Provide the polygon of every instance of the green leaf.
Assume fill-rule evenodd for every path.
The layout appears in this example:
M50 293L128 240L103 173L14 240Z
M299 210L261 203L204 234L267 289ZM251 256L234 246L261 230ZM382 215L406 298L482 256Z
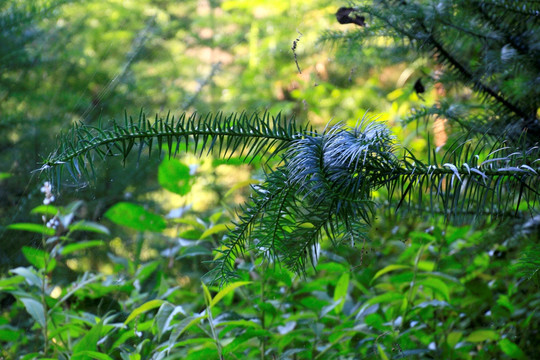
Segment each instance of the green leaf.
M212 252L206 248L201 246L190 246L190 247L183 249L182 248L181 254L176 258L179 259L192 257L199 256L207 256L212 255Z
M11 270L10 271L10 272L24 277L27 282L31 285L41 287L42 283L42 279L37 275L36 271L32 268L30 268L18 267L18 268Z
M169 340L170 345L175 343L177 338L182 335L185 331L189 330L192 326L201 321L207 318L206 314L199 316L191 316L187 317L174 327L174 331Z
M385 327L384 322L385 322L381 315L377 313L372 313L368 315L367 315L364 320L367 325L379 330L383 330Z
M403 265L391 264L393 265L389 265L382 269L377 272L372 279L371 282L372 283L378 278L387 273L392 271L404 269L409 269L410 267L411 266Z
M30 214L38 214L47 215L52 217L58 214L58 208L52 205L40 205L31 210Z
M16 224L11 224L7 226L8 229L32 232L42 234L46 236L52 236L55 234L55 230L51 228L49 228L43 225L31 223L14 223Z
M452 332L448 335L447 340L448 345L452 348L454 348L458 342L459 342L463 335L463 333L455 331L453 332Z
M60 250L60 254L65 255L67 255L76 251L84 250L89 248L106 245L103 241L99 240L92 240L90 241L84 241L66 245Z
M505 339L500 340L499 345L502 351L513 359L527 359L527 357L524 352L520 349L518 345L517 345L508 339L506 337Z
M465 339L466 341L475 343L484 341L491 340L495 341L499 339L499 334L496 332L492 330L478 330L473 332L466 338Z
M443 297L445 301L450 301L450 295L448 287L445 282L439 279L435 278L427 278L418 282L418 284L422 285L429 288L438 293Z
M55 360L57 359L53 359L41 358L42 353L30 353L21 357L20 360L33 360L37 359L44 360Z
M321 311L327 306L328 306L329 301L323 300L313 296L309 296L302 299L301 299L300 303L307 308L314 311L315 312Z
M175 309L175 306L167 302L162 304L157 313L154 319L154 324L158 331L158 337L160 338L165 332L169 330L169 326L171 315Z
M200 237L200 239L203 239L211 235L222 232L226 231L230 228L226 225L228 224L217 224L210 228L205 231Z
M89 332L85 334L73 348L72 360L81 360L85 359L85 356L88 351L95 352L97 351L97 344L100 338L103 323L100 321L91 328Z
M203 282L202 285L204 296L205 302L208 308L209 307L210 309L210 304L212 300L212 297L208 288Z
M350 280L350 276L348 272L347 272L341 275L337 282L334 293L334 301L336 301L340 300L340 302L335 308L336 313L340 313L342 310L345 303L346 296L348 292L348 289Z
M24 276L19 275L17 276L13 276L8 278L2 279L0 279L0 290L4 290L13 289L15 285L19 284L25 280Z
M419 261L417 266L418 270L423 271L429 272L433 271L435 267L435 263L431 261Z
M377 344L377 348L379 355L381 358L381 359L385 360L389 360L389 359L385 352L381 346L382 345Z
M424 308L429 306L441 308L448 307L450 306L447 302L438 300L430 300L428 301L422 302L415 306L414 308Z
M497 300L497 304L498 304L505 307L506 308L512 313L514 312L514 308L509 297L506 295L501 295Z
M135 276L138 280L142 282L149 278L149 276L153 274L159 267L161 262L157 261L153 261L143 265L137 269Z
M215 297L211 299L209 307L211 308L212 307L218 303L224 297L236 289L242 286L253 283L250 281L244 281L242 282L238 282L232 283L227 286L217 293Z
M104 226L100 224L94 222L86 221L79 221L77 222L72 224L67 228L71 231L83 231L99 233L107 235L111 235L108 229Z
M131 228L138 231L149 231L160 232L166 228L167 224L165 220L160 216L146 210L142 206L126 202L119 202L108 210L105 215L108 219L117 224Z
M132 312L125 321L124 324L125 325L132 321L133 319L142 314L148 311L161 306L161 305L165 303L165 300L156 299L147 302L134 310Z
M0 172L0 180L3 180L8 178L12 176L12 174L7 172Z
M23 297L19 299L23 302L23 303L27 311L32 317L41 327L45 327L46 319L44 309L42 304L38 301L32 298L27 298Z
M326 263L323 263L319 265L318 265L317 269L321 271L323 271L323 270L328 272L340 274L350 270L343 264L342 264L334 262L330 262Z
M23 330L18 330L18 331L11 329L0 329L0 341L5 342L10 342L17 341L22 333L25 331Z
M165 158L160 165L158 171L158 181L162 187L172 192L181 195L187 195L191 189L190 179L191 181L190 168L178 160L173 158L169 159Z
M83 357L81 356L92 358L90 359L105 360L113 360L111 357L103 353L98 352L94 351L83 351L79 353L78 352L77 357Z
M237 183L233 186L225 193L224 197L227 197L239 189L250 185L258 184L262 183L258 180L254 179L249 179L247 180L241 181Z
M366 303L366 305L373 305L379 303L390 303L398 301L402 301L404 299L404 295L402 293L390 292L389 292L384 294L370 298Z
M228 355L230 353L243 345L247 345L249 339L256 337L261 337L273 335L267 330L263 329L247 329L242 335L235 337L235 339L224 348L223 351L224 355Z
M37 268L38 269L44 269L45 267L46 262L49 256L47 253L42 250L26 246L23 246L22 251L23 254L30 264Z
M121 333L121 334L116 341L112 344L111 348L114 349L125 343L127 340L136 336L134 332L135 331L128 331Z
M223 214L223 211L219 211L213 214L209 217L210 223L214 224L217 223Z
M227 328L229 330L239 327L244 329L249 328L261 328L261 324L253 321L251 320L232 320L230 321L223 321L216 324L216 326ZM220 335L221 337L221 332Z

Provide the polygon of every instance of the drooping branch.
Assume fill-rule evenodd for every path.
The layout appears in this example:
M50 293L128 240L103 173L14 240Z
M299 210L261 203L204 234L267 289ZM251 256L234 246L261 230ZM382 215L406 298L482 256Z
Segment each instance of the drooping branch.
M56 170L68 165L70 171L79 176L84 175L88 176L88 167L92 168L95 156L103 158L107 156L120 156L125 162L133 149L138 149L139 157L145 148L150 155L154 149L161 153L165 145L169 156L177 156L183 143L187 149L203 153L217 152L221 156L232 156L233 153L238 152L247 159L256 155L263 155L268 152L276 153L282 151L296 138L312 131L307 127L298 128L292 118L288 120L279 115L275 116L243 113L226 115L222 113L202 115L194 113L188 117L185 113L176 118L168 114L165 119L157 117L151 122L142 111L137 122L126 114L123 124L113 121L109 129L104 129L103 124L96 127L85 125L76 125L66 134L60 137L58 149L45 160L40 170Z

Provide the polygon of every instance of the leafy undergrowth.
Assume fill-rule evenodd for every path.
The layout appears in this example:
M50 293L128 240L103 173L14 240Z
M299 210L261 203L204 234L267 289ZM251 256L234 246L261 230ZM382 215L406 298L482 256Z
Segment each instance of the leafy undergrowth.
M81 220L80 214L84 204L77 202L66 207L38 206L33 212L42 216L46 224L12 224L11 229L36 232L42 239L42 248L25 247L22 251L31 266L14 268L0 280L2 310L0 318L0 357L30 359L383 359L529 359L539 351L539 292L535 282L522 277L512 265L517 259L518 237L501 239L501 226L475 230L469 227L430 226L415 220L416 225L386 220L379 221L373 228L370 241L333 247L323 242L317 267L302 278L276 265L261 264L248 256L237 264L239 280L220 288L213 286L202 275L210 269L207 261L217 255L212 252L231 221L219 212L200 220L182 213L179 218L161 216L133 203L119 203L105 214L114 229L120 226L132 229L132 240L124 239L134 250L114 245L119 238L111 239L110 230L103 225ZM178 237L164 236L163 229L172 227L179 231ZM155 256L140 256L153 248ZM98 261L91 254L104 254Z

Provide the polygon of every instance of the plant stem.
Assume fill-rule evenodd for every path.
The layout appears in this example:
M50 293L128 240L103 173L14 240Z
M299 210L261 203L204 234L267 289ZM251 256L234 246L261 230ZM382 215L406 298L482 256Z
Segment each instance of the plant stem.
M44 317L44 327L43 325L42 330L44 341L44 346L43 351L46 358L49 349L48 332L48 321L49 317L48 314L48 310L46 300L47 278L47 270L49 263L49 256L44 256L44 268L41 269L42 278L41 297L41 301L43 309ZM42 237L42 245L45 250L46 248L46 240L44 234Z
M144 237L143 232L139 232L137 236L136 245L135 244L134 264L134 271L136 271L140 263L140 259L144 241Z
M214 325L213 320L212 312L210 304L211 299L207 299L205 296L206 305L207 307L206 309L208 320L210 326L212 337L213 338L217 348L219 356L219 359L222 360L224 359L222 352L221 343L220 345L219 339L216 333Z
M414 290L418 269L418 265L421 257L424 251L427 247L430 244L425 244L420 246L420 248L416 257L414 267L413 274L413 278L410 283L410 287L406 305L402 318L402 322L401 323L400 328L403 328L404 324L405 324L407 315L414 298Z
M266 277L261 278L261 293L260 297L261 303L262 305L264 302L264 288ZM266 337L263 337L262 341L261 342L261 360L264 360L266 343ZM262 329L265 329L265 309L263 305L261 316L261 325Z

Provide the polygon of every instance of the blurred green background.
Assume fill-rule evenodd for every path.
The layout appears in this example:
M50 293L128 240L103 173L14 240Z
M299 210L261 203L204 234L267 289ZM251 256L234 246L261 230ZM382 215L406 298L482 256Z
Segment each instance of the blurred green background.
M85 231L70 231L60 243L90 245L51 253L55 242L46 243L41 233L7 228L14 223L42 223L43 209L31 212L44 201L40 188L47 179L36 168L55 149L57 136L77 123L97 126L128 115L136 118L143 109L149 116L198 112L268 112L294 118L299 125L308 122L320 131L331 121L354 125L366 115L386 122L399 142L415 152L418 157L426 157L428 133L436 146L444 146L451 131L442 123L427 127L399 122L416 107L433 105L446 91L430 86L420 98L413 86L433 66L429 61L401 49L387 50L384 38L374 40L370 47L321 40L330 31L355 32L356 24L337 24L335 12L343 3L314 0L275 1L263 0L105 0L68 1L39 0L0 2L0 301L0 358L80 358L113 359L215 358L322 359L393 358L496 358L527 359L538 353L540 297L537 284L521 276L514 266L522 250L537 239L517 232L511 222L476 226L451 226L440 220L415 216L397 217L391 206L381 207L367 244L343 244L336 248L323 241L320 263L304 279L278 267L265 267L248 255L239 266L241 280L252 281L223 292L211 287L211 296L200 286L221 239L236 217L236 212L249 194L249 185L263 180L263 158L246 164L235 158L227 161L209 156L182 155L179 159L161 159L157 156L122 163L114 158L96 162L96 179L64 177L54 203L65 217L93 222ZM159 218L155 222L138 224L131 217L143 210ZM468 96L470 89L446 89L454 96ZM28 247L44 249L35 262ZM129 202L126 208L114 208L121 202ZM210 318L202 312L213 307ZM33 310L34 301L44 308Z

